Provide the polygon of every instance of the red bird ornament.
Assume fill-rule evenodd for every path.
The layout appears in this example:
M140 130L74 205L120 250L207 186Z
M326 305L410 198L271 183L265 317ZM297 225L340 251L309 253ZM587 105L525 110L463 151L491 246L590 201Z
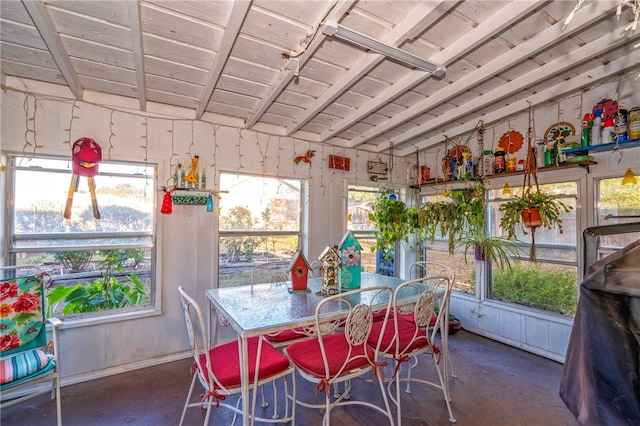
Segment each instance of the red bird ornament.
M314 155L315 154L315 150L309 150L302 156L296 156L294 160L295 164L299 164L302 160L302 162L310 163L311 159Z

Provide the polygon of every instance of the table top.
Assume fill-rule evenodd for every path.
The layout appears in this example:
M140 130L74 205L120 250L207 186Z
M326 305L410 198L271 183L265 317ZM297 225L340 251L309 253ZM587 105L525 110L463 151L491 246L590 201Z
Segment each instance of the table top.
M288 292L288 282L257 284L206 290L207 297L219 314L223 315L238 334L245 338L284 330L296 327L311 325L315 322L315 311L318 303L326 297L319 294L321 287L321 278L313 278L308 280L309 292ZM399 278L369 273L363 273L361 277L361 288L367 288L377 286L388 286L394 289L405 281ZM377 303L386 305L387 299L378 298ZM345 310L347 307L335 305L335 311ZM358 302L367 303L366 299Z

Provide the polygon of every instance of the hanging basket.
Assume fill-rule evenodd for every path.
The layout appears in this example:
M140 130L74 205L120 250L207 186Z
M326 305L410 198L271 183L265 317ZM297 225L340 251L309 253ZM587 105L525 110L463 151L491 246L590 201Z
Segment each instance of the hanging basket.
M542 225L542 222L540 218L539 208L530 208L530 209L523 210L521 214L524 226L528 228L536 228Z

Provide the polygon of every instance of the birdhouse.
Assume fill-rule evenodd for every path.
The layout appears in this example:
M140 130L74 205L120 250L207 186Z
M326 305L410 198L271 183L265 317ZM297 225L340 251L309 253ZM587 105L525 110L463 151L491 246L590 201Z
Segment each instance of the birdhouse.
M311 268L310 265L300 250L295 252L295 253L289 265L288 271L290 272L292 286L289 290L293 291L308 291L308 275Z
M320 269L322 281L322 288L321 293L325 295L337 294L339 291L339 286L338 275L340 260L337 251L331 247L327 247L322 253L319 258L321 265Z
M338 247L338 253L340 257L340 261L339 280L341 288L347 290L360 288L361 282L361 252L362 248L352 231L348 231L344 236Z

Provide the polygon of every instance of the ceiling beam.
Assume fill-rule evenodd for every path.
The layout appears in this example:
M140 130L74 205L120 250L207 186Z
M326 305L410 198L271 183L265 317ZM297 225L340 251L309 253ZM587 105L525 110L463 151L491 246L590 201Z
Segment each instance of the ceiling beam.
M549 1L529 2L516 1L507 5L500 12L501 16L508 16L510 19L487 19L471 31L455 41L444 50L440 51L431 58L434 62L447 66L463 57L469 52L480 46L485 42L509 27L532 11ZM374 98L370 100L322 133L320 139L325 141L355 124L403 94L430 76L430 74L422 71L412 71L397 82L387 88ZM353 141L351 146L356 146L366 142Z
M137 86L138 97L141 111L146 111L146 88L144 58L142 47L142 33L141 28L140 5L139 1L128 1L127 4L129 16L131 36L134 63Z
M589 70L577 76L529 96L482 116L482 120L486 122L497 121L514 114L525 111L532 105L538 105L549 101L597 84L602 81L624 72L631 71L638 68L638 64L630 59L629 56L625 56L594 69ZM443 135L437 135L413 144L395 153L401 157L415 154L416 150L422 150L443 143ZM466 134L475 128L476 122L467 122L455 128L457 134L450 137Z
M583 63L594 59L599 56L605 55L610 49L614 49L635 40L640 40L640 33L630 36L622 31L612 32L568 53L505 84L494 90L468 102L461 107L455 108L408 132L417 136L427 130L432 130L479 110L486 105L498 102L502 99L520 92L526 87L531 87L554 76L562 73ZM568 93L564 86L574 81L574 77L555 86L552 98L557 98L561 93ZM502 117L512 115L519 111L513 104L500 109L504 115ZM628 55L622 58L627 61L624 68L628 69L639 65ZM408 152L415 151L416 147L423 148L423 143L413 144ZM486 122L491 119L487 116L483 116L482 120ZM529 95L520 104L532 99ZM442 143L442 136L438 135L437 139ZM397 146L392 138L393 146ZM490 114L495 116L495 111ZM592 79L589 83L595 83Z
M84 91L69 57L52 20L49 15L43 2L39 1L23 0L22 2L53 58L59 70L76 99L82 100Z
M337 79L322 95L317 98L313 104L305 109L301 115L295 117L294 124L287 126L287 136L298 130L360 80L364 76L386 58L381 54L371 53L366 55ZM420 34L446 13L448 9L454 6L455 1L442 1L437 3L433 2L419 2L401 23L395 26L389 33L382 37L380 41L393 46L399 46L407 40L409 34ZM414 71L426 79L431 73L424 71Z
M240 0L235 0L227 23L224 32L221 42L215 55L211 70L209 72L196 112L196 119L200 119L204 113L219 79L240 31L243 23L250 9L252 1Z
M354 147L363 143L370 141L380 135L420 115L465 92L516 65L528 60L550 45L557 44L583 29L607 18L609 13L613 13L609 2L596 2L588 13L576 15L570 29L562 31L563 22L559 22L541 32L535 37L524 42L446 87L381 124L359 136L350 147ZM411 132L406 138L402 135L393 139L394 148L416 137L415 133ZM428 131L427 122L420 126L421 133Z
M320 30L311 41L300 56L289 60L280 74L279 80L271 86L268 95L261 100L253 115L246 121L246 127L251 128L256 124L275 100L279 97L282 92L296 76L296 72L304 66L327 36L326 36ZM351 9L356 0L339 0L327 16L325 20L338 20Z

